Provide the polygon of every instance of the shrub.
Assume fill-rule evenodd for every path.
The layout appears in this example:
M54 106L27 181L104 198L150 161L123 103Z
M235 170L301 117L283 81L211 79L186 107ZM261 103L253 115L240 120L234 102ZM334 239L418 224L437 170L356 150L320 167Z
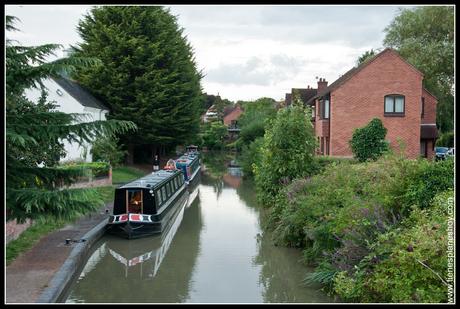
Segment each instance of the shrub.
M267 129L261 149L261 160L255 164L254 171L256 184L260 201L265 205L270 205L283 184L288 182L293 179L311 174L315 170L314 154L316 143L312 125L309 116L311 112L300 107L295 107L278 111L276 118L267 124Z
M87 177L98 177L107 176L109 172L110 168L110 164L106 162L97 162L85 163L71 162L60 166L60 168L65 169L69 169L80 170L84 171L83 175Z
M445 160L435 162L431 162L424 160L420 160L418 168L414 174L412 179L409 179L410 183L404 196L406 205L420 205L420 207L425 208L429 206L433 197L438 193L449 189L454 188L454 158L449 158Z
M261 158L260 157L260 150L263 144L263 138L259 137L249 144L249 146L243 146L242 151L240 157L241 166L245 177L253 177L253 166L256 162L260 162Z
M378 118L374 118L364 127L355 129L355 130L350 141L351 148L354 155L358 160L362 162L370 159L375 160L378 158L389 149L388 141L385 141L387 130L383 125L382 121Z
M447 273L447 246L448 208L453 208L453 191L447 191L437 195L431 202L430 209L422 209L415 207L411 214L399 229L390 233L381 235L379 242L373 255L377 256L380 261L375 265L367 278L363 278L363 283L366 288L366 294L372 296L371 301L380 302L417 302L424 303L447 302L447 287L446 283ZM341 293L342 298L348 296Z

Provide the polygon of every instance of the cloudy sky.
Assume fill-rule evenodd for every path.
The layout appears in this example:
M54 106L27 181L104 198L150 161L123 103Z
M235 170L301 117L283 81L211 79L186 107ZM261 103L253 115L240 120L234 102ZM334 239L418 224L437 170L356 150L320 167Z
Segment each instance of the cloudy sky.
M213 6L209 5L195 6L169 6L171 14L178 16L178 22L193 47L198 67L205 75L202 82L203 90L210 94L219 94L224 98L232 100L250 100L265 96L280 100L292 88L305 88L309 85L316 88L316 77L323 77L330 83L355 65L357 59L365 50L381 48L384 35L384 29L398 13L400 6L275 6L271 5L237 6ZM80 18L90 10L91 6L78 5L6 5L6 14L18 17L21 21L15 26L22 31L9 33L8 38L17 40L24 45L37 45L47 43L59 43L65 46L81 41L76 31L76 27Z

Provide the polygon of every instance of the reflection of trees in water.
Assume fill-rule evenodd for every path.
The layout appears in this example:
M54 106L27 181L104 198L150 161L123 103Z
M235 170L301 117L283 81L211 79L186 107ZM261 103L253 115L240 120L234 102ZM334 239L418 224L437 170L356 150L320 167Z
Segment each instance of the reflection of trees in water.
M321 286L307 286L302 281L307 274L308 269L300 263L300 253L297 249L275 247L269 234L265 233L263 236L258 236L258 255L254 258L254 263L262 266L260 277L260 282L264 287L263 297L265 302L304 302L308 303L315 302L333 302L326 294L319 290Z
M202 228L201 209L198 195L192 205L184 210L184 216L178 229L156 275L152 277L156 254L151 259L128 268L113 257L110 253L106 254L93 270L86 274L80 281L75 284L71 293L71 299L83 300L83 302L182 302L187 299L191 282L190 281L199 251L200 232ZM95 249L105 243L107 247L114 246L118 248L120 254L128 259L160 248L159 236L133 240L117 239L107 236L96 244Z
M234 154L228 152L218 151L211 151L209 152L205 152L201 154L202 162L206 167L207 172L215 176L222 176L226 173L228 164L231 160L235 158Z
M256 194L254 182L253 180L248 178L249 179L243 179L241 184L237 189L237 193L240 198L245 202L248 207L255 208L259 208L259 203L258 205Z
M215 176L204 173L203 173L201 177L201 184L205 185L206 186L211 186L216 194L217 198L219 198L221 194L224 187L224 185L223 176Z

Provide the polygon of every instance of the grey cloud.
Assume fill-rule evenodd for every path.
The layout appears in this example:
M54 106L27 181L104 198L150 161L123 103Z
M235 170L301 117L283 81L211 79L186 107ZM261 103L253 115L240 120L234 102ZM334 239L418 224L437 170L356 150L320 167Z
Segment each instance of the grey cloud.
M180 17L187 21L187 31L197 36L207 35L211 30L215 36L230 38L264 38L284 42L315 43L326 43L337 42L347 46L374 45L381 44L384 34L383 30L391 21L398 11L398 7L394 6L247 6L243 7L239 6L222 7L206 6L204 7L174 7L173 9Z
M250 84L264 86L272 85L280 81L291 78L300 72L306 63L304 59L299 59L282 54L275 54L270 57L268 61L265 61L257 57L250 57L245 63L233 64L224 64L214 69L208 71L205 78L210 82L215 82L224 84L245 85Z

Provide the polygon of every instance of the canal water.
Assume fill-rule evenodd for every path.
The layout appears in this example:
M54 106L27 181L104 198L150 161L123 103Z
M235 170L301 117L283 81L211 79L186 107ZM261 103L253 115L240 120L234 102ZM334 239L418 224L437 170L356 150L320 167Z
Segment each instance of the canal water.
M230 168L219 176L202 173L200 181L189 196L189 201L178 209L168 230L160 236L129 240L107 235L101 238L94 246L78 278L72 285L67 293L66 303L311 303L334 302L317 286L305 285L302 281L311 270L300 263L301 254L299 250L291 248L275 247L270 240L270 235L262 231L260 209L256 203L254 187L251 181L242 179L239 168Z

